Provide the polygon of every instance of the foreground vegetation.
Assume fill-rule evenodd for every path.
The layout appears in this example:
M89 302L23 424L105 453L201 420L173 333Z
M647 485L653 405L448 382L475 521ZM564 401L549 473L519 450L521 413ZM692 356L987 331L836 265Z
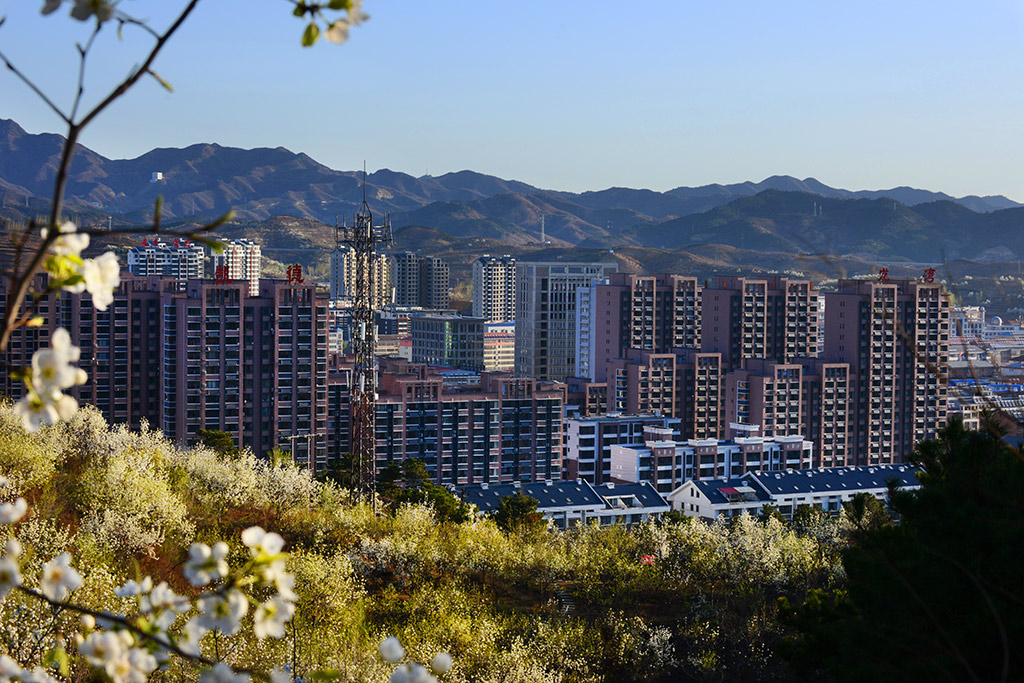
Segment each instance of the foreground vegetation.
M44 561L69 551L84 580L75 600L89 608L121 611L129 608L110 595L124 581L148 574L190 597L197 592L181 575L190 543L235 540L229 562L236 567L247 560L237 541L242 530L257 525L282 534L289 552L288 570L296 575L297 608L282 640L256 640L251 631L228 637L211 634L201 642L204 656L249 670L286 666L300 676L315 670L332 670L338 680L385 681L391 668L376 656L376 646L385 635L397 635L412 658L427 662L438 650L452 653L455 665L444 681L588 681L787 680L819 677L837 636L832 626L854 613L844 563L864 529L894 529L880 510L867 506L833 519L805 509L791 525L772 514L710 524L683 518L628 528L583 527L560 533L522 524L507 534L491 519L439 522L430 504L397 503L378 517L332 482L317 482L301 469L260 461L245 451L231 458L205 447L178 448L155 431L108 427L93 409L82 410L70 421L27 435L8 405L0 408L0 475L8 478L0 503L22 495L29 503L28 515L11 529L22 544L26 583ZM0 650L27 668L41 663L56 642L74 643L79 615L51 609L12 591L1 604ZM179 661L150 680L192 680L197 673ZM71 647L73 680L91 680Z

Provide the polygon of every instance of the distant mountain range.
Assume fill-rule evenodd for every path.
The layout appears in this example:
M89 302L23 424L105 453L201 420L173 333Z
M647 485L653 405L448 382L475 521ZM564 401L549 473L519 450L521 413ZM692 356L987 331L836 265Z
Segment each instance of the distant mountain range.
M724 244L739 248L808 253L827 251L925 260L943 249L974 258L1000 258L1020 252L1021 205L1003 196L955 198L945 194L905 187L876 191L854 191L832 188L816 180L774 176L760 182L675 188L666 192L624 188L578 193L551 191L470 171L418 177L383 169L367 176L367 195L373 210L391 212L394 227L419 226L435 228L455 237L496 239L512 245L540 244L543 223L545 241L554 246L609 247L631 245L678 248L702 244ZM183 149L160 148L130 160L111 160L81 145L75 156L67 194L68 208L92 219L142 224L149 220L157 195L164 196L164 220L182 220L219 215L233 208L240 221L257 223L281 215L328 223L353 215L363 198L360 172L332 170L306 155L279 148L238 149L199 143ZM29 135L15 121L0 119L0 193L2 214L15 219L37 214L51 193L62 137L52 134Z

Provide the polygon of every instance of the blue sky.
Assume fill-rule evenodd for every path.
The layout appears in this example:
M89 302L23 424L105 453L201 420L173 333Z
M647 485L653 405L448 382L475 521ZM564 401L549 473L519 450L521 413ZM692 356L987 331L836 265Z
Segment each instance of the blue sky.
M158 61L155 69L176 88L168 94L154 82L143 82L85 133L82 142L108 157L134 157L150 149L209 142L241 147L284 146L338 169L388 168L418 175L470 169L553 189L582 190L621 186L653 188L760 180L775 173L815 178L834 186L864 190L908 185L957 194L1003 194L1024 202L1024 2L998 1L773 2L736 0L614 3L553 0L500 3L483 0L417 2L364 0L371 19L343 46L299 47L302 25L283 0L205 0ZM0 9L9 19L0 29L0 50L62 102L70 101L76 64L74 41L84 39L87 27L61 14L39 17L42 0L4 0ZM145 41L107 31L91 59L86 93L96 97L143 55ZM4 69L0 76L0 117L13 118L31 132L60 132L60 121ZM122 8L162 26L178 3L171 0L123 0Z

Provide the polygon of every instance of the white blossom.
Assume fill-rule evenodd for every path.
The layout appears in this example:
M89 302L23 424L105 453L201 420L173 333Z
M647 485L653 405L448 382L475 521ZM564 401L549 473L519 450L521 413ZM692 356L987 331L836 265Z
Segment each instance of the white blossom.
M144 593L148 593L153 588L152 580L148 575L141 583L134 580L128 580L121 586L114 590L114 594L119 597L131 597L140 595Z
M195 586L205 586L211 582L225 577L230 572L226 559L229 549L226 543L218 542L212 548L202 543L194 543L190 546L188 559L183 570L184 576Z
M279 534L272 532L267 532L259 526L254 526L243 531L241 537L244 544L249 547L253 557L259 557L261 554L273 557L281 553L284 545L284 540Z
M69 553L62 553L57 557L44 564L40 584L40 588L45 596L53 600L63 600L71 592L78 589L82 584L82 576L70 565L71 557Z
M390 679L390 683L437 683L437 679L422 665L413 663L406 663L398 666L392 673Z
M379 646L379 651L383 659L390 663L396 663L402 660L405 655L404 649L397 637L391 636L382 641Z
M431 662L430 667L436 674L444 674L451 670L453 663L451 656L447 653L441 652L437 653Z
M22 577L20 573L20 569L16 561L8 557L0 558L0 598L5 597L9 591L22 584Z
M106 663L104 670L107 674L113 683L146 683L147 676L141 672L136 672L133 668L130 660L127 654L123 654L117 658Z
M96 667L104 667L109 663L121 657L125 651L124 645L117 633L110 631L104 631L90 633L78 647L79 652L91 664Z
M27 432L36 432L41 426L54 424L59 420L59 415L53 403L45 401L37 395L29 394L20 399L14 406L14 411L21 419L23 427Z
M12 502L0 504L0 524L12 524L22 519L27 511L27 501L23 498L18 498Z
M88 247L90 239L88 234L78 234L76 224L69 222L65 222L58 229L58 235L50 247L52 252L59 256L79 256L84 249ZM49 228L43 228L41 232L43 239L47 238L49 234ZM53 9L58 8L61 3L57 0ZM49 13L44 6L43 13ZM49 0L47 6L53 1Z
M66 357L66 361L72 363L80 361L80 348L72 344L70 334L66 329L61 327L56 329L50 339L50 348Z
M7 655L5 654L0 656L0 681L7 681L14 680L23 673L20 665Z
M185 624L182 630L182 636L175 643L182 651L191 656L199 656L201 653L200 640L205 635L208 630L201 624L201 617L194 617Z
M293 678L290 672L280 668L275 668L269 672L271 683L292 683Z
M248 683L250 679L248 675L243 673L236 673L227 665L222 662L218 662L213 668L202 672L199 679L199 683Z
M5 548L6 554L7 557L16 559L22 555L22 546L20 542L12 536L7 541Z
M259 640L267 636L278 639L283 638L285 631L285 624L294 614L295 608L293 603L279 597L275 597L259 605L254 615L254 633Z
M232 635L238 631L242 619L248 611L248 601L244 594L236 589L231 589L224 596L216 595L202 595L198 601L202 613L199 618L202 626L210 630L217 630L227 635Z
M370 18L369 15L362 11L362 4L363 0L350 0L348 11L348 21L354 25L358 25Z
M187 597L176 594L169 586L166 581L163 581L152 589L148 597L143 597L140 603L142 612L147 613L152 610L165 610L178 613L187 611L190 607L190 603ZM149 581L149 576L145 578Z
M324 37L329 41L336 44L343 44L349 38L350 22L344 19L338 19L330 24L324 33Z
M84 288L92 295L94 308L105 311L113 301L113 293L120 282L120 267L115 254L109 251L94 259L86 259L79 270L84 279Z
M273 561L262 569L262 576L265 583L274 585L281 597L286 600L297 601L298 597L294 591L294 576L285 571L286 565L284 559L279 559Z
M77 376L76 369L69 364L66 356L50 348L37 350L32 357L32 378L33 386L40 394L57 391L74 386Z
M49 674L45 669L40 666L37 666L30 671L25 669L21 674L19 680L23 683L61 683Z
M78 409L78 403L76 399L68 395L57 392L53 392L53 400L52 404L59 420L67 420L71 418Z

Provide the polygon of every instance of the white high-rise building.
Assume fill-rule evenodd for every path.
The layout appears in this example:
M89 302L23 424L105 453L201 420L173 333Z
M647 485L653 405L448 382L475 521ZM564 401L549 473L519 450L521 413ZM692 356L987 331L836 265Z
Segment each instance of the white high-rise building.
M616 271L617 263L529 262L516 264L515 370L516 376L562 381L576 373L577 333L577 289Z
M331 276L330 297L333 302L345 302L355 295L356 271L356 262L354 248L340 244L331 254ZM392 294L391 261L387 254L376 254L374 259L373 274L373 306L379 309L391 304Z
M514 320L515 312L515 259L508 255L499 257L484 255L474 262L472 292L473 300L472 309L474 317L480 317L492 323L498 323Z
M143 240L142 245L129 250L127 256L127 266L130 273L137 276L156 276L173 278L183 281L190 279L199 279L203 277L205 254L205 248L186 239L175 239L171 241L161 241L158 237Z
M213 253L212 258L215 278L225 278L232 281L245 280L250 283L250 296L259 296L259 280L261 273L261 245L246 239L224 241L224 250L221 254ZM226 273L222 271L218 274L218 268L226 266Z

